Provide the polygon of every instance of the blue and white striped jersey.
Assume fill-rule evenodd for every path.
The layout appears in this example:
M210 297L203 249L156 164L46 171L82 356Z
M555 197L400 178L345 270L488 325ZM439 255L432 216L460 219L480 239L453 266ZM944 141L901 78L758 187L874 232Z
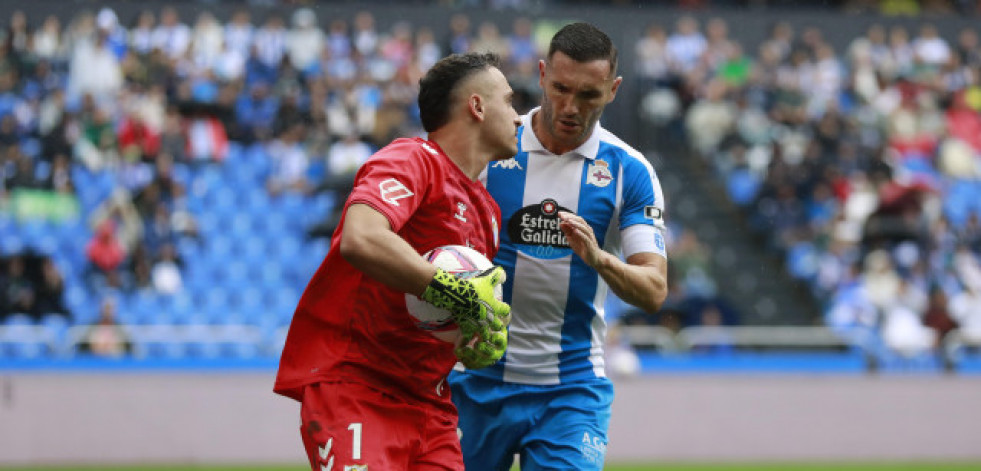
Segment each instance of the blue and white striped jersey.
M564 210L578 214L592 226L600 246L613 253L629 256L636 253L653 252L666 257L663 192L653 168L643 155L597 124L590 138L578 148L558 157L544 148L531 129L531 117L536 109L522 117L523 125L519 130L520 151L513 159L493 162L480 177L501 208L503 220L499 252L494 262L507 270L504 298L512 307L508 349L503 359L494 366L468 372L509 382L529 384L556 384L605 376L602 344L607 330L603 308L608 288L605 282L572 251L559 227L558 210Z

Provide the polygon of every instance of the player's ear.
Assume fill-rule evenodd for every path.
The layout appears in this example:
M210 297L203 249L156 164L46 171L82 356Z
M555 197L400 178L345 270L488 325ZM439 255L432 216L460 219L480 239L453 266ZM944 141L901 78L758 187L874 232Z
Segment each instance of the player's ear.
M614 100L617 93L619 87L623 80L622 76L618 76L613 82L612 88L611 89L611 93L609 98L608 103L613 101Z
M478 94L474 93L475 94L471 94L468 100L468 105L469 111L472 116L479 121L482 121L484 116L484 105L482 101L482 97Z

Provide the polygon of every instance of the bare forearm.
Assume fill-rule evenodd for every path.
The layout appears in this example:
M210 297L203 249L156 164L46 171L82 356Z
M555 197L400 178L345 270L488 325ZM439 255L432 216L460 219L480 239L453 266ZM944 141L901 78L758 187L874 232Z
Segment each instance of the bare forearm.
M370 277L394 289L408 293L419 295L423 292L435 273L435 268L424 260L407 242L391 230L387 220L383 215L364 205L355 205L348 209L342 236L341 253L350 264Z
M594 267L610 288L621 300L648 312L654 312L660 309L667 295L666 263L662 264L658 259L663 260L663 258L650 254L639 254L635 257L643 259L643 265L627 263L605 251L598 257ZM652 262L646 259L656 257Z

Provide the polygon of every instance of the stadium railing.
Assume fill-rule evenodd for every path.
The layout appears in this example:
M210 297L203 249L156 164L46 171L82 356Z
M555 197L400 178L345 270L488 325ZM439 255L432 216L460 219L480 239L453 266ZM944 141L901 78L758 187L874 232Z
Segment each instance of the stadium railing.
M981 333L975 332L970 332L963 329L954 329L947 333L940 342L946 363L947 369L963 372L981 373Z
M692 326L676 332L661 326L618 326L622 338L638 352L646 370L758 371L817 371L859 373L895 369L895 364L882 356L881 345L869 337L849 336L821 326ZM254 325L231 325L161 324L157 325L123 325L121 329L130 346L128 357L136 364L158 360L220 359L233 361L241 359L276 360L283 347L288 328L284 326L269 331ZM79 358L92 358L83 348L90 326L73 326L62 332L57 332L42 325L0 325L0 364L14 365L18 360L72 362ZM981 372L981 337L959 329L946 334L936 354L938 366L926 370L976 374Z

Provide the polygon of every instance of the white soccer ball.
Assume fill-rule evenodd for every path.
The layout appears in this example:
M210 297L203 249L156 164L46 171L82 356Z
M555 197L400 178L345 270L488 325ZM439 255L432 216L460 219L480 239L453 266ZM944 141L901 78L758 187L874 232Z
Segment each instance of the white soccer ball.
M493 263L479 252L469 247L458 245L448 245L435 248L423 255L423 259L447 272L462 278L468 278L476 275L492 267ZM460 330L452 319L451 313L447 310L439 308L411 294L406 294L405 299L407 309L419 328L427 331L438 339L455 344L462 340ZM503 300L503 290L499 284L495 289L495 297L499 300Z

